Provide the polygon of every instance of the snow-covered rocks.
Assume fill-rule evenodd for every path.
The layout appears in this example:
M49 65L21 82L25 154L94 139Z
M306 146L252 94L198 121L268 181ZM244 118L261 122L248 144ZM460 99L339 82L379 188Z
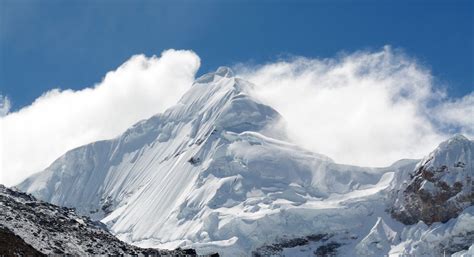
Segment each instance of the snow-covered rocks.
M465 208L474 204L474 169L473 165L474 155L474 142L473 142L461 135L457 135L452 138L444 142L435 150L420 162L414 172L410 175L410 179L406 185L400 184L399 190L392 212L393 216L405 224L414 224L421 220L428 224L436 222L445 222L452 218L457 217Z
M456 218L451 219L445 223L438 222L428 225L421 221L414 225L405 226L400 229L400 242L393 245L389 253L396 256L440 256L453 254L468 249L474 241L474 206L467 208Z
M463 250L455 253L450 256L452 257L470 257L474 256L474 242L469 248L468 250Z

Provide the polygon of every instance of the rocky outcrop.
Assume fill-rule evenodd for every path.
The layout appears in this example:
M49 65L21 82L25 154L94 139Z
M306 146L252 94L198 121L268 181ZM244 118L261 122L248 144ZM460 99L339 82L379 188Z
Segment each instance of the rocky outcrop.
M252 252L252 257L273 256L277 256L281 255L282 251L287 248L293 248L308 245L315 242L325 242L332 237L332 235L326 234L313 234L305 237L292 238L286 239L280 239L272 244L266 244L258 248ZM334 250L335 253L335 249Z
M122 255L167 256L196 256L195 251L191 249L183 250L179 249L173 251L153 249L145 249L130 245L119 240L105 229L105 226L86 217L77 215L73 209L57 206L37 200L32 196L0 185L0 255L11 256L15 255L32 256L40 256L52 254L92 255L96 254L107 255Z
M38 251L30 245L28 244L21 238L16 235L8 229L0 226L0 255L5 256L46 256L46 255Z
M252 257L277 256L281 257L288 256L314 256L318 257L353 256L352 250L349 250L350 254L348 256L347 248L345 253L340 253L340 248L344 246L353 244L358 238L355 234L351 234L347 231L339 231L339 233L335 234L322 233L312 234L302 237L289 237L279 238L272 243L268 243L261 246L252 251Z
M400 183L400 187L397 192L394 205L391 209L392 216L405 224L413 224L422 221L429 225L435 222L445 222L452 218L456 217L467 207L473 205L474 201L473 181L474 173L474 169L472 165L474 157L474 143L460 134L440 144L437 149L419 163L413 173L409 175L408 183Z

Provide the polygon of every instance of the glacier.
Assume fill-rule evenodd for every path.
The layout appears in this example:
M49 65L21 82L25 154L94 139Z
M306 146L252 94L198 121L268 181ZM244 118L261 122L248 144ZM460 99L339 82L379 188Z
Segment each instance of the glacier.
M435 256L447 251L462 256L472 242L474 231L474 210L471 202L462 206L457 214L447 222L437 222L427 225L422 221L405 224L393 217L390 208L394 206L403 208L402 194L413 172L427 160L401 160L386 168L358 167L336 163L326 156L308 151L289 141L283 133L275 133L274 125L284 118L275 110L252 97L253 84L235 76L229 68L223 67L199 78L177 104L164 112L139 122L115 139L96 142L71 150L51 164L47 169L28 178L16 187L21 190L32 194L39 199L61 206L74 207L77 212L103 222L115 236L126 242L142 247L177 248L195 248L200 255L218 252L223 256L310 256L336 253L340 256L376 256L391 255ZM467 176L472 177L473 142L459 135L451 150L435 149L433 155L443 156L430 162L434 165L444 165L445 160L454 165L462 158L465 167L443 177L447 183L454 183ZM462 154L455 154L458 145L463 145ZM473 189L466 183L463 190Z

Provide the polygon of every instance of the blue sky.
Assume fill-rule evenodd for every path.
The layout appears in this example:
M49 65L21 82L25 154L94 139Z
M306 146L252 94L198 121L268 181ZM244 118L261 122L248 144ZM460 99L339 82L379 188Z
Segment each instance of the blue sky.
M199 73L207 72L221 65L232 65L240 62L263 63L291 55L299 55L309 57L332 57L341 51L350 52L363 49L378 49L388 44L396 48L401 48L424 65L431 69L436 78L448 87L449 94L456 97L472 92L474 83L473 53L473 1L363 1L357 4L349 1L198 1L171 2L133 1L56 1L2 0L0 4L1 27L0 42L0 92L11 99L14 110L29 104L44 92L52 88L77 89L88 87L100 81L106 72L114 69L134 54L159 55L165 48L191 49L199 55L202 63Z

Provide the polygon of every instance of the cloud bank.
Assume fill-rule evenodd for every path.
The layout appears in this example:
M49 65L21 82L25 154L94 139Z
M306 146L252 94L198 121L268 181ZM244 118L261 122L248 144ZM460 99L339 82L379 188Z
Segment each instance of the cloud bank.
M2 98L0 110L3 115L0 119L1 136L0 147L0 154L1 170L0 183L12 186L33 173L45 168L58 157L73 148L99 140L113 138L138 121L163 111L168 107L176 103L179 99L190 86L200 65L200 58L193 51L183 51L169 50L163 52L160 58L155 56L148 58L143 55L137 55L132 57L114 71L108 72L102 82L92 87L78 91L57 89L47 92L30 105L16 112L8 113L10 104L7 98Z
M386 166L401 158L420 158L430 152L443 140L455 133L461 132L472 138L474 127L474 94L468 95L461 99L451 99L431 75L430 71L402 52L388 47L376 52L359 52L344 55L331 59L311 59L299 57L258 66L237 65L237 74L255 84L253 95L280 112L284 118L289 139L310 150L330 156L337 162L365 166Z

